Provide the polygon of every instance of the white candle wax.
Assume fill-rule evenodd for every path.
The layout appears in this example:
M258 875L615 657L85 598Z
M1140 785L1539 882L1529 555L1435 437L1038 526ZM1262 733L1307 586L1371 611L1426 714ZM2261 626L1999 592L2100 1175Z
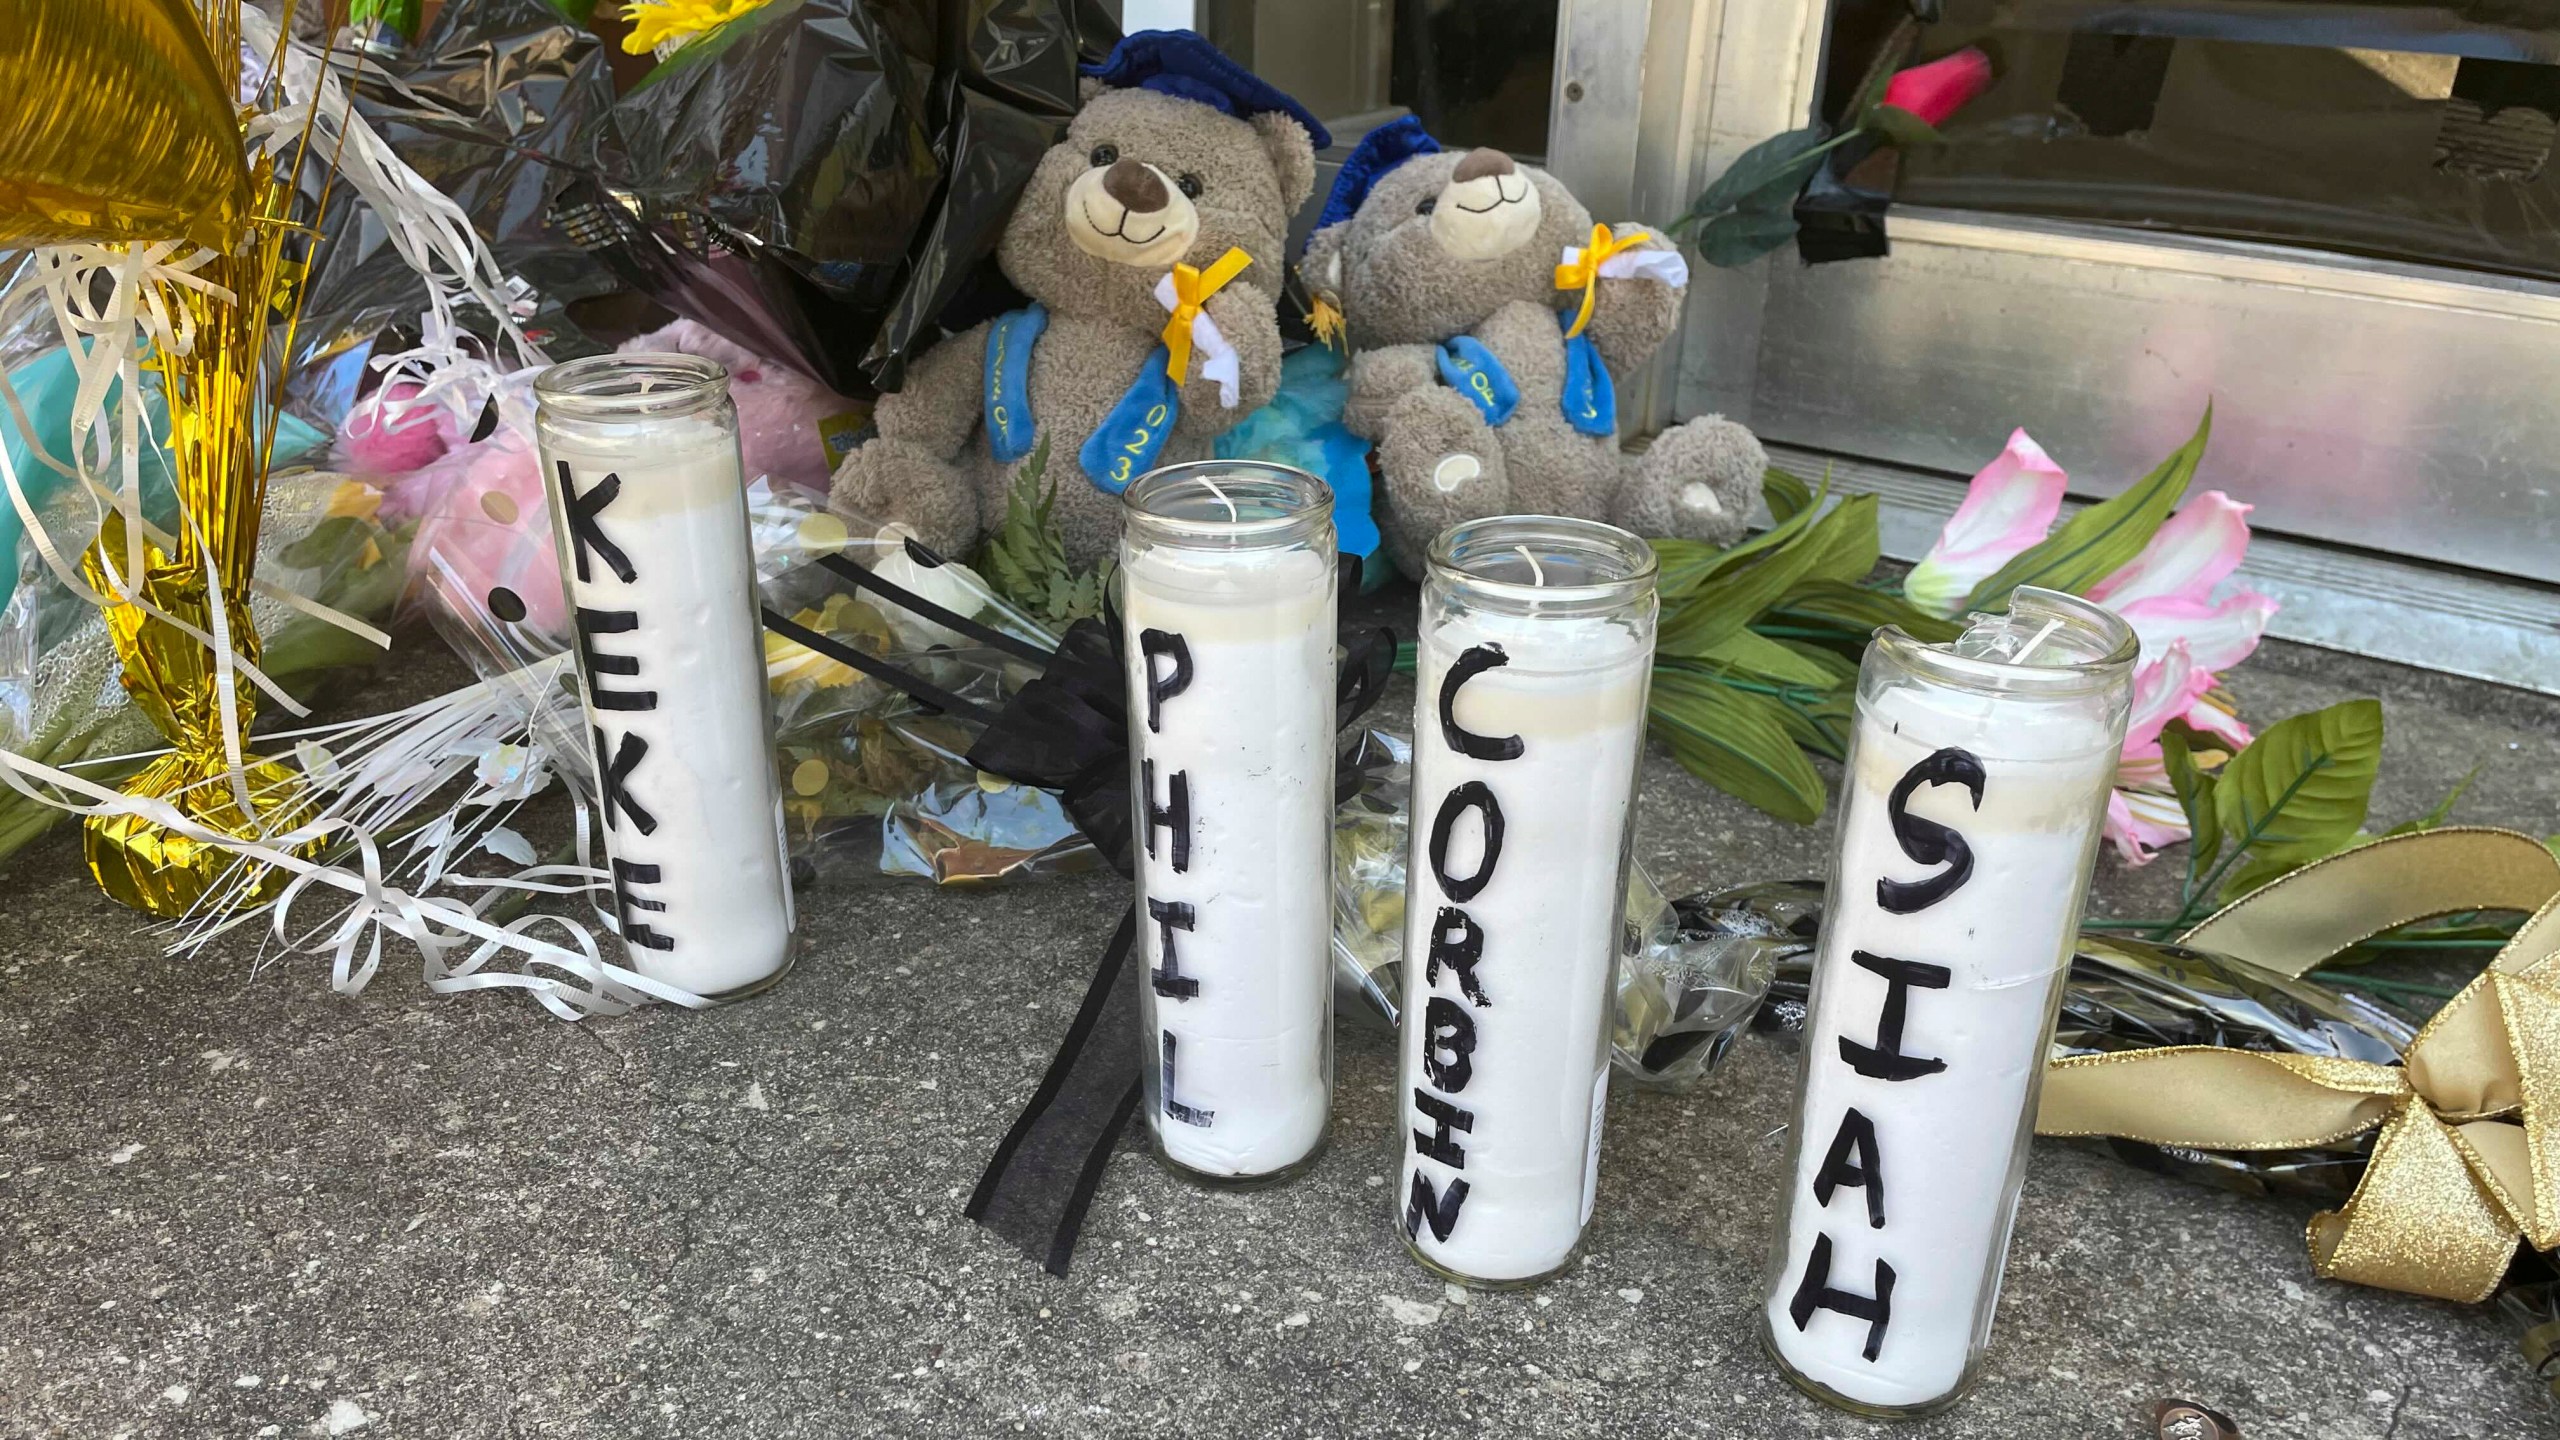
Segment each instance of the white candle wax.
M735 434L708 414L630 420L607 427L582 420L544 427L542 452L567 594L574 608L590 738L599 779L617 909L631 965L645 976L709 996L768 981L783 968L794 921L783 855L780 797L769 740L764 662Z
M1310 1156L1324 1136L1330 1111L1330 849L1333 806L1335 605L1332 555L1310 548L1223 550L1154 544L1124 552L1122 602L1139 844L1142 1028L1149 1038L1151 1120L1166 1158L1210 1177L1270 1176Z
M1855 1403L1898 1410L1924 1406L1954 1393L1989 1325L2016 1200L2013 1165L2027 1141L2029 1099L2044 1062L2052 1013L2076 928L2121 739L2121 710L2111 724L2102 707L1974 695L1902 684L1861 703L1841 825L1840 861L1830 887L1815 973L1783 1265L1765 1310L1775 1349L1801 1376ZM1892 797L1900 788L1907 816L1957 834L1971 867L1937 899L1900 892L1900 913L1884 907L1877 882L1942 885L1963 866L1916 861L1897 830ZM1975 805L1959 765L1930 760L1952 749L1979 759L1982 795ZM1880 1262L1892 1272L1883 1326L1867 1307L1880 1288ZM1842 1043L1876 1052L1864 1072L1844 1055ZM1812 1275L1820 1246L1828 1274Z
M1652 656L1650 640L1617 618L1510 615L1473 611L1425 631L1419 647L1401 1028L1403 1153L1396 1203L1408 1239L1432 1264L1467 1278L1496 1282L1533 1280L1566 1263L1592 1210L1607 1079L1607 1032L1627 830ZM1454 740L1440 713L1443 696L1464 737L1518 738L1513 758L1485 758L1512 747ZM1499 809L1499 853L1489 853L1488 808ZM1447 812L1446 850L1435 864L1432 840ZM1482 647L1498 649L1506 664L1484 666Z

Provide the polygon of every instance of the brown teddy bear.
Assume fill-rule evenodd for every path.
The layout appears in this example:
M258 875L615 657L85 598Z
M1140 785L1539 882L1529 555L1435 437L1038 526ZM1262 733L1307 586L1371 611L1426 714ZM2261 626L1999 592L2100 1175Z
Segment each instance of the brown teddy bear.
M1729 543L1741 535L1768 462L1760 443L1741 425L1710 415L1665 430L1638 456L1619 451L1613 376L1641 365L1677 324L1688 273L1675 247L1635 226L1596 229L1587 210L1553 176L1492 149L1445 153L1412 116L1370 132L1347 160L1299 266L1311 292L1346 321L1353 352L1343 425L1376 445L1387 540L1401 568L1418 578L1431 539L1456 521L1502 513L1547 513L1610 522L1644 535Z
M1103 65L1087 68L1087 103L1035 170L998 245L999 268L1034 304L936 343L876 409L877 436L849 455L834 476L834 496L855 510L912 526L928 546L958 557L1002 522L1019 467L1046 441L1056 520L1071 561L1088 567L1110 554L1119 532L1119 491L1148 468L1210 456L1215 438L1270 400L1280 383L1282 354L1277 315L1289 218L1312 192L1315 149L1331 142L1313 115L1188 32L1146 31L1123 38Z

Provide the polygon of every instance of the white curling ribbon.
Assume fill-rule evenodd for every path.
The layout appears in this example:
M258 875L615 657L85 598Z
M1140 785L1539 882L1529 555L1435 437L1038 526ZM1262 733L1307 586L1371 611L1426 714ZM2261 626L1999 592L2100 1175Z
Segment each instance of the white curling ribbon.
M1218 385L1221 408L1233 409L1239 404L1240 360L1237 352L1203 307L1194 318L1191 328L1193 346L1202 358L1202 376ZM1156 282L1154 296L1170 315L1179 303L1172 276L1170 271Z
M1689 268L1678 250L1666 248L1638 247L1619 251L1603 260L1597 269L1600 278L1639 278L1655 280L1674 287L1684 287L1689 281ZM1578 266L1584 253L1583 247L1567 246L1562 253L1562 266L1568 268Z

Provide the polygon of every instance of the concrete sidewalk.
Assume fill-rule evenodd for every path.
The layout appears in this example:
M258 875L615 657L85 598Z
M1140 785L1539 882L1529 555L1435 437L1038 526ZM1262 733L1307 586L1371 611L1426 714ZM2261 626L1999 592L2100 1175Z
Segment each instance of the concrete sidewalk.
M2551 1433L2556 1413L2492 1312L2313 1280L2302 1245L2308 1206L2196 1188L2057 1143L2037 1147L1985 1376L1952 1414L1890 1429L1823 1410L1778 1379L1750 1330L1775 1203L1793 1059L1751 1036L1701 1094L1612 1093L1598 1213L1579 1268L1532 1293L1460 1298L1405 1257L1391 1223L1393 1049L1379 1029L1341 1023L1333 1145L1309 1177L1275 1192L1205 1194L1126 1150L1106 1177L1071 1277L1056 1281L959 1216L982 1162L1038 1078L1126 894L1093 875L974 895L901 882L803 892L810 953L778 990L721 1012L562 1025L519 998L428 996L404 952L359 1000L336 997L310 961L251 973L246 942L180 963L93 889L61 830L0 872L0 1426L7 1436L634 1436L1345 1435L2133 1437L2153 1400L2181 1395L2232 1413L2252 1439L2449 1440ZM2560 830L2560 702L2272 644L2235 677L2253 721L2379 693L2391 725L2376 825L2418 815L2474 764L2482 773L2457 819ZM1774 823L1679 772L1656 748L1646 765L1642 853L1670 892L1820 872L1825 833ZM2106 861L2099 909L2158 914L2173 866L2130 872ZM439 659L351 702L373 711L464 678ZM1409 687L1380 711L1401 724Z

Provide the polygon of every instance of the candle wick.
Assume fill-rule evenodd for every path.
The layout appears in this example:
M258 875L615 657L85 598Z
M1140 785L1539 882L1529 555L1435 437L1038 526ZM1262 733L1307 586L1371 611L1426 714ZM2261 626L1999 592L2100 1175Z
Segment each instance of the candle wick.
M1200 477L1201 482L1217 500L1225 506L1231 523L1240 523L1240 515L1236 506L1212 478L1204 475Z
M2012 664L2023 664L2032 653L2061 626L2062 621L2059 617L2048 620L2044 625L2012 658Z
M1515 549L1530 566L1536 587L1544 587L1547 582L1541 564L1525 544L1516 546Z

